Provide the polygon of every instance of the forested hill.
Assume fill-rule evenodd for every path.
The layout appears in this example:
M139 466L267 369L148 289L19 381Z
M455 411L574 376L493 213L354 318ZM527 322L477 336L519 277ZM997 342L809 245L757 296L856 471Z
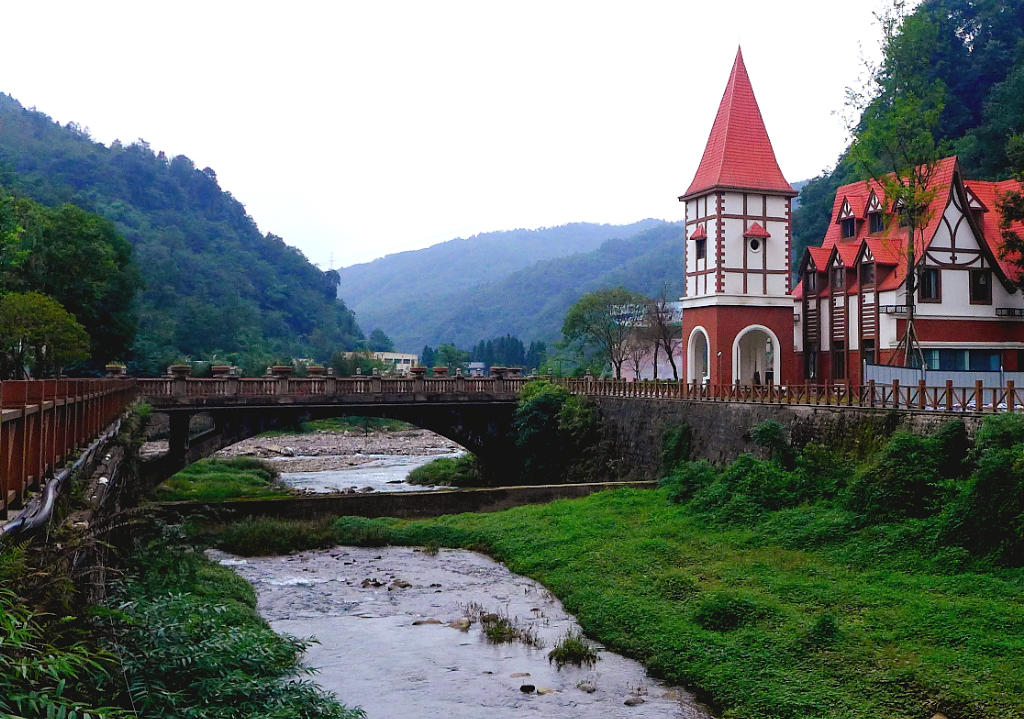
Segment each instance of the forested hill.
M599 231L621 239L607 239L595 249L531 263L519 261L520 269L500 273L492 266L479 275L469 271L454 279L435 283L418 296L402 295L401 300L390 297L392 290L399 290L403 282L418 282L416 256L436 251L436 247L402 254L408 273L393 272L381 278L378 285L367 283L362 296L341 272L346 292L365 327L381 327L403 351L417 351L426 344L436 346L445 342L469 347L480 338L510 334L531 340L557 340L566 309L588 291L620 285L653 296L666 288L670 300L677 299L682 290L684 233L681 225L650 220L632 225L617 227L587 225L595 234ZM567 231L581 226L569 226L536 231L536 235ZM514 247L507 242L497 245L513 255ZM487 239L528 232L494 233Z
M298 250L272 234L262 235L242 204L220 188L212 168L198 169L185 155L168 158L143 142L107 147L94 141L77 125L60 126L43 113L24 108L14 99L0 92L0 186L6 191L54 207L68 202L112 220L131 245L145 284L138 303L139 331L131 358L134 369L155 372L179 355L265 366L276 357L313 356L324 361L332 350L352 348L363 336L352 312L337 297L337 274L319 271Z
M882 94L870 105L856 133L860 137L867 118L885 121L893 98L905 94L908 88L926 88L932 106L941 110L938 122L927 130L946 154L957 154L967 178L990 180L1005 179L1024 165L1024 0L924 0L904 22L901 31L886 45L882 69ZM837 187L863 179L862 172L845 153L833 171L811 181L801 190L800 207L794 214L794 269L798 264L806 247L821 243L827 228ZM1020 157L1014 158L1014 144Z

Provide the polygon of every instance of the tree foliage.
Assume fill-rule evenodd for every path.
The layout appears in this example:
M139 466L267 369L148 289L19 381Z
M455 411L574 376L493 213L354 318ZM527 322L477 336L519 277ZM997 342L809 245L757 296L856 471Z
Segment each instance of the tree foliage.
M115 141L109 148L94 142L74 124L62 128L43 113L25 109L10 96L0 94L0 183L20 197L29 197L51 209L70 204L105 217L113 226L85 218L79 210L57 209L50 228L38 239L52 249L51 260L72 262L55 244L65 230L81 231L94 240L115 231L127 240L122 249L113 244L115 260L131 247L145 284L137 303L139 331L131 345L131 369L145 373L162 373L168 361L182 355L204 358L216 355L220 360L244 364L248 355L270 353L327 360L335 351L356 349L363 337L353 315L338 297L340 277L336 271L322 272L279 236L261 233L243 205L220 187L213 169L199 169L185 155L169 158L140 141L127 145ZM90 316L55 295L93 335ZM10 255L9 234L0 229L0 262ZM124 303L111 303L97 314L108 317ZM105 346L114 339L95 334L93 342Z
M1021 104L1024 96L1024 0L925 0L891 33L883 26L884 48L881 81L888 100L868 107L866 116L911 129L928 124L935 144L957 154L968 177L991 180L1006 178L1013 172L1012 139L1024 131L1024 111ZM827 228L837 187L858 180L862 173L849 153L844 152L833 169L808 183L800 193L800 206L794 213L794 257L799 260L805 247L819 244ZM916 105L929 114L918 119L911 115ZM891 101L904 96L904 90L914 93L904 102ZM882 116L891 111L897 114L890 120ZM941 103L933 102L941 87ZM907 131L908 136L924 137ZM852 117L856 125L861 117Z
M594 291L587 294L570 307L563 322L562 331L565 341L574 347L580 356L593 356L611 365L615 378L621 378L622 367L629 354L629 343L635 328L641 326L641 315L649 300L640 294L619 287Z
M81 325L56 300L36 292L24 293L9 293L0 300L0 379L21 379L29 366L35 377L57 374L66 364L86 359L89 355L89 336Z

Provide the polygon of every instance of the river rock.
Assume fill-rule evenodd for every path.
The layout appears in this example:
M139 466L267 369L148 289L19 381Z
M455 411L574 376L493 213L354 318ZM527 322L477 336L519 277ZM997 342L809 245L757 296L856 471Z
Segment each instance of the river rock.
M522 678L531 676L532 675L528 672L516 672L518 673L513 673L509 676L512 678Z
M536 690L535 685L529 684L524 684L520 686L520 691L527 694L532 693Z
M449 627L458 629L465 632L469 630L471 623L469 619L463 618L462 619L454 620L448 624Z
M577 688L584 692L592 694L597 690L595 686L589 683L583 682L585 683L578 684Z
M624 701L624 706L637 706L645 703L645 700L641 697L637 696L633 696L628 698Z
M411 583L400 579L396 579L389 587L389 591L396 589L406 589L412 587Z
M412 622L412 626L431 625L439 625L443 623L435 618L429 618L422 620L416 620Z

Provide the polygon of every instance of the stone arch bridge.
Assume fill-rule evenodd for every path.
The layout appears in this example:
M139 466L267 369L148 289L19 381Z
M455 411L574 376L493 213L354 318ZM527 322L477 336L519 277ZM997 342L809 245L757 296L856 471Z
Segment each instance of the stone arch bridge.
M257 434L304 420L346 416L367 416L401 420L449 438L476 454L486 475L497 481L516 467L512 423L517 397L526 379L519 377L473 377L395 378L371 377L339 378L327 376L299 378L284 376L257 378L218 377L210 379L195 379L183 375L171 378L138 381L139 392L155 413L165 413L169 418L169 450L164 456L146 463L144 472L147 485L159 483L184 467L225 447ZM214 428L190 437L190 420L199 413L212 417Z

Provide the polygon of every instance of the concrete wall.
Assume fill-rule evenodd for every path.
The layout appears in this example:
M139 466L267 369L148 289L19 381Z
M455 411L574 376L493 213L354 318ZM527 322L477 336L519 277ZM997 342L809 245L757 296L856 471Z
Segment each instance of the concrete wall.
M946 421L962 415L933 412L900 412L854 408L840 408L725 402L699 402L679 400L595 397L605 430L604 464L611 475L623 479L655 479L661 476L661 438L666 428L686 423L693 428L693 459L704 459L716 464L729 463L743 453L759 454L760 449L752 441L750 430L765 420L774 419L789 429L794 444L801 447L811 441L834 443L853 443L870 441L879 436L886 436L901 428L929 434ZM962 416L972 436L981 420L978 416Z
M174 519L197 513L233 519L255 516L265 516L292 519L312 519L341 516L423 518L468 512L492 512L529 504L541 504L560 499L580 498L598 491L627 487L640 488L653 488L654 484L649 482L615 482L611 483L596 483L412 492L330 495L262 500L238 500L212 504L197 502L175 502L159 504L158 512L166 519Z

